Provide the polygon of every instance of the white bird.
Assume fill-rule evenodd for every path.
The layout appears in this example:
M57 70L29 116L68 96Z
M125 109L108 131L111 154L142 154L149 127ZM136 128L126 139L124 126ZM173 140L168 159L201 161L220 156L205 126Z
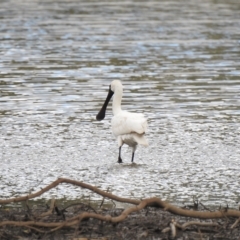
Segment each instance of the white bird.
M134 154L136 150L138 144L145 146L148 146L148 142L145 137L145 133L147 129L147 120L143 114L137 113L132 113L125 111L121 110L121 103L123 91L123 86L119 80L115 80L110 83L109 90L106 100L98 114L97 113L96 119L100 121L104 119L107 106L112 96L114 95L113 100L112 108L113 112L113 116L111 124L113 133L116 137L118 142L119 150L118 163L122 163L121 154L121 148L124 143L132 147L132 163L134 160Z

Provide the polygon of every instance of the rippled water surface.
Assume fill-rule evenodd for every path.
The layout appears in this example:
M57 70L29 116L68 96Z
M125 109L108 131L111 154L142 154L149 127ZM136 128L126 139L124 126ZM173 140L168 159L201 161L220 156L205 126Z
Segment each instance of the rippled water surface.
M83 181L125 197L143 197L157 196L175 203L184 203L192 201L192 196L197 197L206 204L234 204L240 200L240 46L240 3L236 1L193 0L189 1L126 1L86 2L74 0L52 1L23 0L25 1L0 1L0 12L0 156L1 160L0 177L0 198L25 194L31 191L37 191L59 177L66 177ZM105 121L96 122L95 117L105 99L109 84L114 79L120 79L124 86L123 109L135 112L144 112L149 120L149 130L147 134L150 144L148 148L139 147L135 156L136 164L131 165L131 150L127 146L123 147L123 165L117 164L118 150L117 142L111 132L110 125L112 114L110 104ZM72 199L89 193L74 187L61 186L43 195L43 197L57 196Z

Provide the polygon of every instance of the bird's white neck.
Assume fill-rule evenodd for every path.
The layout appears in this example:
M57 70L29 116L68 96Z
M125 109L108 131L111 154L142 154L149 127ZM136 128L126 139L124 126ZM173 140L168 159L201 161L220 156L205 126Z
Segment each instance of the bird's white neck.
M122 93L122 88L118 88L114 93L113 98L113 103L112 107L113 111L113 115L115 115L119 113L119 112L123 110L121 109Z

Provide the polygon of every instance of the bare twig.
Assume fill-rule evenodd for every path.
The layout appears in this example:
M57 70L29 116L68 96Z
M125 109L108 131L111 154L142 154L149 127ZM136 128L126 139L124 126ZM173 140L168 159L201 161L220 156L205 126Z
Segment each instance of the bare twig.
M240 222L240 218L238 218L230 228L232 229L236 227L239 223Z
M173 220L170 222L170 226L172 237L173 238L177 237L176 236L176 231L177 233L176 229L175 220Z
M34 230L41 233L46 233L46 231L44 231L35 227L34 227L27 225L25 226L23 226L28 228Z
M203 222L193 221L187 222L183 224L182 225L177 222L174 220L172 220L169 226L171 227L167 227L162 230L163 233L166 233L170 231L172 232L172 237L176 236L176 227L179 228L184 231L184 230L190 226L194 225L198 226L207 227L222 227L219 224L215 223L207 222ZM175 228L173 226L174 224Z
M62 209L62 211L66 211L66 209L71 208L69 207L81 205L87 207L87 209L91 209L93 212L97 213L97 212L94 208L87 204L79 202L80 203L73 203L69 205Z
M201 206L206 210L210 212L212 212L212 210L211 210L205 206L205 205L200 202Z
M43 218L52 214L54 210L55 203L55 199L53 197L51 200L51 204L49 210L47 212L43 213L38 217L36 218Z
M206 227L206 226L210 227L209 226L213 227L211 226L215 227L219 227L221 226L217 223L209 222L203 222L193 221L189 221L191 222L187 222L182 225L177 225L180 226L181 226L182 230L184 230L188 227L192 225L202 226Z
M202 232L201 232L200 228L198 228L198 232L200 236L200 240L203 240L202 236Z
M172 229L169 227L164 228L161 232L163 233L166 233L170 231Z

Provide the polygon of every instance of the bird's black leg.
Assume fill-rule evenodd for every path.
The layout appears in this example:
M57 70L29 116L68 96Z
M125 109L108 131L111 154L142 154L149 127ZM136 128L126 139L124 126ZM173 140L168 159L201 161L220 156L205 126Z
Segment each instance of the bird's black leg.
M134 151L132 154L132 160L131 160L133 163L134 159Z
M121 145L119 148L119 152L118 163L122 163L123 162L121 158Z

